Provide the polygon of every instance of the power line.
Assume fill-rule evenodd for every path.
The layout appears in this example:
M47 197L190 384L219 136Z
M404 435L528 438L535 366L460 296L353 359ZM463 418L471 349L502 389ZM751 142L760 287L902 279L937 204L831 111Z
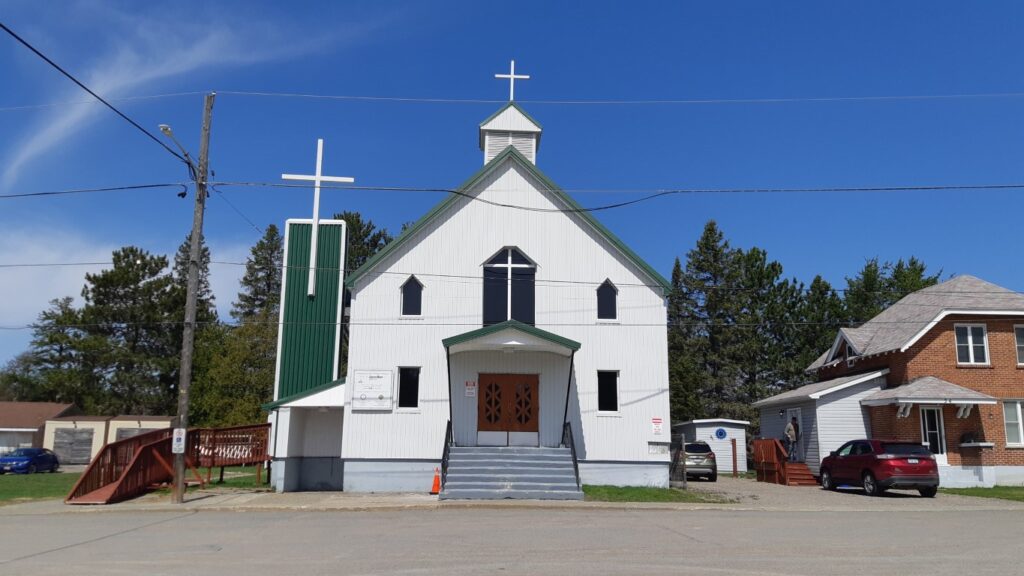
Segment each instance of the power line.
M95 104L96 100L90 99L39 104L19 105L0 107L0 112L42 109L66 106L88 104ZM191 92L184 92L144 95L109 98L107 99L112 102L125 102L176 97L198 95L207 93L199 90Z
M257 225L236 206L216 185L212 184L211 183L210 188L217 193L218 197L222 200L235 212L251 226L255 230L260 234L264 234L264 230Z
M188 189L188 185L184 183L160 183L158 184L147 184L94 188L73 189L52 191L44 191L24 193L4 194L0 195L0 199L6 199L36 197L68 195L120 191L152 189L181 187L181 191L178 195L183 195L187 193Z
M365 190L415 192L441 192L455 195L496 207L543 213L578 213L603 211L637 204L661 197L675 195L726 194L780 194L803 193L877 193L937 191L998 190L1024 189L1024 184L943 185L880 186L862 187L781 188L722 188L666 189L656 190L644 197L627 201L593 207L567 208L543 208L492 201L458 189L444 188L391 187L369 186L340 186L321 183L321 189ZM308 188L308 185L249 181L223 181L213 183L222 186L234 186L280 188ZM543 191L555 191L551 189L537 189Z
M635 99L553 100L549 99L527 100L516 100L520 103L542 105L696 105L719 104L758 104L878 101L949 100L974 99L1009 98L1024 97L1024 92L1000 92L998 93L973 93L914 95L889 95L830 97L731 98L681 99ZM498 99L433 98L354 95L338 95L280 92L248 91L218 91L219 94L242 96L311 99L328 100L409 103L474 104L505 104L508 100Z
M189 164L185 158L171 148L158 138L93 91L84 84L13 31L0 21L0 27L11 36L77 85L105 105L119 116L175 157L187 165Z
M743 322L690 321L658 323L626 323L602 324L595 322L539 323L534 326L549 328L580 327L593 327L603 329L641 327L704 327L753 328L791 326L819 326L842 327L862 321L844 321L831 322L815 321ZM195 321L197 325L236 327L247 325L336 326L392 326L415 327L481 327L481 321L449 322L429 322L377 321L357 322L349 321L333 322L254 320L233 323L213 321ZM183 325L184 321L127 322L112 321L108 323L93 323L42 325L0 325L0 330L16 331L40 328L46 330L98 328L111 326L134 327L162 327ZM914 325L931 324L930 321L899 320L887 321L872 320L872 325ZM955 319L942 319L934 325L951 325L961 322Z

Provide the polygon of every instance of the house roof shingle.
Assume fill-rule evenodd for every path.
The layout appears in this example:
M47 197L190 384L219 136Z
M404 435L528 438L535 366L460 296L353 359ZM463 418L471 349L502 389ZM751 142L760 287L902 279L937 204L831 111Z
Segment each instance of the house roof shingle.
M44 425L46 420L60 416L72 408L72 404L41 402L0 402L0 428L23 429L37 429Z
M919 333L948 311L1011 311L1024 313L1024 295L969 275L963 275L909 294L858 328L841 328L840 333L851 342L861 356L873 355L901 349L914 339ZM828 355L827 351L808 366L807 371L813 371L825 365Z
M881 405L899 403L931 403L994 404L998 400L990 396L952 383L933 376L925 376L914 380L909 383L879 391L861 400L864 405Z
M880 370L867 373L860 373L809 384L753 403L753 406L759 408L805 401L818 398L851 385L857 384L863 381L868 381L886 375L889 370Z

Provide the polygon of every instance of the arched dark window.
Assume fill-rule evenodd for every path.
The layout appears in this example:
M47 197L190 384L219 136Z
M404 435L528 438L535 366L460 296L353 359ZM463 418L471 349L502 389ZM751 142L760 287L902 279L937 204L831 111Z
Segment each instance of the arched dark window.
M601 284L597 290L597 315L598 319L617 319L616 299L617 295L617 290L610 280L607 280Z
M484 264L483 291L483 325L491 325L512 319L528 324L535 324L535 285L536 265L515 248L504 248L496 254Z
M420 316L422 313L422 294L423 286L415 276L411 276L401 287L402 295L402 310L401 312L403 316Z

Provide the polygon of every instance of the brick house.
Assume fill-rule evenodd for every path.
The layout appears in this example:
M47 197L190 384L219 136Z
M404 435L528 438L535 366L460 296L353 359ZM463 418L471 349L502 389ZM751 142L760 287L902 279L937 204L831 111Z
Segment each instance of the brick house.
M788 417L794 406L805 406L802 422L807 444L808 464L812 468L840 442L862 436L920 442L929 446L938 461L943 486L981 486L1024 484L1024 295L966 275L912 293L858 328L840 328L832 346L807 368L818 378L816 383L755 403L762 411L762 435L774 437L775 411ZM846 410L818 410L816 406L831 397ZM838 427L845 431L847 438L824 437L820 432Z

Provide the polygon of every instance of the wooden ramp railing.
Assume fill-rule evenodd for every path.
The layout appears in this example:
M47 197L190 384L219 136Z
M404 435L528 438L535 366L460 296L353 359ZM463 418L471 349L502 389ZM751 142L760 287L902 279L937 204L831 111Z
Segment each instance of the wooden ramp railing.
M757 481L773 483L790 486L816 486L817 482L805 462L789 462L789 454L778 439L756 439L753 441L754 461Z
M173 455L171 451L171 429L161 429L105 445L77 482L65 500L66 504L108 504L136 497L158 485L171 482L173 478ZM204 481L196 469L196 465L212 467L256 464L260 466L268 459L267 450L270 424L216 429L189 429L185 451L186 464L200 485Z
M788 454L778 439L754 439L753 444L753 458L757 481L787 485L786 473L786 463L788 459Z

